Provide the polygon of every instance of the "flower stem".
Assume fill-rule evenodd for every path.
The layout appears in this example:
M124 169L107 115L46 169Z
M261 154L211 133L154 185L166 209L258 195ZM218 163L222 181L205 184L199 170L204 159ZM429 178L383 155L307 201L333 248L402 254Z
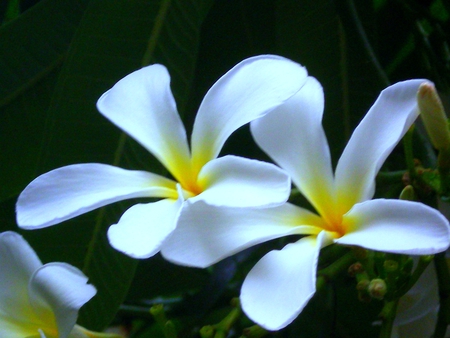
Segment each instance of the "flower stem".
M405 170L398 170L400 171L379 172L376 177L377 185L380 184L389 184L399 182L401 182L403 177L405 173Z
M385 301L384 307L383 308L380 314L380 316L382 320L382 324L380 333L379 338L389 338L391 337L391 333L396 314L397 306L398 306L399 298L397 298L391 301Z
M343 271L347 270L351 264L353 264L356 260L352 253L348 251L348 253L344 255L331 264L325 268L318 271L317 276L316 287L317 291L318 291L324 288L328 281L332 280L339 274Z
M407 284L403 287L397 292L398 297L400 297L407 293L409 289L411 289L417 281L433 259L433 255L427 255L423 256L420 256L418 264L416 268L409 279Z
M167 319L165 313L163 304L155 304L150 308L150 312L159 326L164 335L165 338L175 338L177 337L177 333L175 327L171 321Z

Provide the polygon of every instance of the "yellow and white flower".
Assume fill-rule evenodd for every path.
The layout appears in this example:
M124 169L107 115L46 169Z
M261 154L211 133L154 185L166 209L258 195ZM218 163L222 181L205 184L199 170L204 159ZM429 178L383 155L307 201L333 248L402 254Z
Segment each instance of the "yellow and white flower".
M36 229L53 225L100 207L121 200L138 197L161 198L156 202L134 205L125 212L118 222L109 228L108 237L112 246L130 256L137 258L147 258L158 252L163 242L176 228L181 210L190 206L185 201L204 201L204 206L255 207L277 205L286 202L290 189L290 178L284 171L271 164L235 156L218 156L227 138L238 128L251 121L264 115L286 101L301 88L307 76L306 70L300 65L282 57L266 55L246 59L237 65L216 82L203 99L194 123L190 147L170 89L170 77L165 67L157 64L143 68L125 77L99 99L97 107L103 115L137 141L159 160L172 175L172 179L148 172L127 170L108 165L95 163L71 165L54 170L40 176L30 183L20 195L17 204L17 221L20 227L26 229Z
M401 200L372 199L375 189L375 177L384 161L414 121L418 115L416 94L420 85L425 80L413 80L397 83L384 90L354 132L337 164L333 174L329 147L321 123L324 106L324 97L321 85L314 77L308 77L300 91L284 104L265 116L251 122L251 130L256 142L278 165L289 173L293 182L314 208L316 213L288 203L278 207L261 209L239 210L232 208L205 208L202 201L193 204L180 218L180 226L164 246L162 252L164 257L173 262L190 266L205 267L246 248L265 241L289 235L305 235L300 240L268 253L256 264L246 277L241 290L241 304L244 311L253 321L269 330L279 330L293 321L303 309L315 292L317 263L320 249L330 244L355 245L379 251L415 255L433 254L447 249L450 241L449 222L438 211L420 203Z
M17 338L108 338L119 338L115 335L91 332L76 324L79 309L97 293L95 287L87 283L87 277L78 269L68 264L55 262L43 265L29 244L17 233L9 231L0 234L0 337Z

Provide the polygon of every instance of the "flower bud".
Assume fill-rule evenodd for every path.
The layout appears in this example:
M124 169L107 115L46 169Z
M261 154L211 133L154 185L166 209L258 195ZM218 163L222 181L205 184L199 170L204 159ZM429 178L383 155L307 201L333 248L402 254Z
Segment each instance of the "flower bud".
M378 299L383 299L387 291L387 287L385 281L382 279L378 279L378 278L370 281L368 288L368 291L371 297Z
M370 282L366 279L365 279L361 280L361 281L357 283L356 288L359 291L366 291L368 287Z
M364 272L364 268L361 263L357 262L353 264L348 268L348 273L350 277L355 277L356 274Z
M409 185L407 185L402 191L399 197L399 199L403 200L414 201L416 200L415 192L413 186Z
M446 115L441 101L434 86L431 82L425 82L420 85L417 95L418 104L422 119L433 146L439 150L450 148L450 134Z

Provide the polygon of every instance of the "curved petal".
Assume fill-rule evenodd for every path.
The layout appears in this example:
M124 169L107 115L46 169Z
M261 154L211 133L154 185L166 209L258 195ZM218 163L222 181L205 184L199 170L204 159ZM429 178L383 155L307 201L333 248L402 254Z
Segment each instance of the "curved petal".
M190 161L190 156L185 129L177 111L176 104L170 89L170 77L166 68L158 63L136 71L123 78L108 91L101 96L97 103L98 110L108 119L136 140L157 158L172 174L178 180L182 182L183 171L188 169Z
M191 199L193 203L198 200L202 200L210 204L219 206L242 207L269 206L277 205L286 202L289 196L291 188L291 183L290 178L287 173L274 165L265 162L229 155L210 161L204 166L199 174L198 180L199 184L204 189L202 193Z
M415 338L432 337L436 326L437 316L437 310L429 312L422 317L413 322L406 324L397 326L394 322L393 328L391 334L391 338Z
M142 171L133 171L103 164L91 163L72 165L53 170L40 176L30 183L19 196L16 207L18 226L25 229L35 229L47 227L56 224L113 202L136 197L177 197L175 182L158 175Z
M292 322L301 312L315 292L316 288L316 272L319 253L321 248L330 242L324 231L316 238L312 236L303 238L295 243L289 244L279 251L275 250L268 253L256 264L246 277L242 286L240 298L242 309L251 320L268 330L280 330Z
M375 186L375 177L387 157L417 117L418 112L416 95L419 87L425 80L410 80L395 84L382 91L379 97L355 130L344 151L337 165L335 175L340 214L345 214L354 204L373 198Z
M59 337L67 337L74 327L78 316L79 309L97 293L95 287L87 283L88 278L78 269L68 264L62 263L50 263L43 266L37 270L30 281L29 287L30 303L33 308L42 321L46 323L55 320L58 330ZM43 328L44 333L47 331Z
M332 171L330 153L326 137L321 124L324 107L324 99L322 87L314 77L308 77L305 83L299 92L289 100L269 114L251 123L251 132L256 142L273 160L290 174L294 183L321 215L330 222L333 217L332 212L334 208L333 176Z
M38 321L35 314L30 306L28 296L28 283L35 270L43 265L33 250L25 240L18 234L14 232L8 231L0 234L0 335L2 337L21 338L28 335L37 334L37 327L32 325Z
M166 199L154 203L144 204L137 204L128 209L122 216L117 224L113 224L109 229L107 234L110 244L116 249L133 258L141 259L150 257L156 254L160 249L163 242L172 232L176 226L178 217L184 201L180 197L178 200Z
M422 274L418 280L410 290L405 295L400 298L395 319L395 325L402 326L419 320L431 312L436 316L439 305L438 286L436 273L434 265L431 263Z
M238 64L218 80L211 88L205 96L197 114L192 133L192 158L195 170L199 171L202 166L210 160L217 157L226 139L237 129L247 123L265 114L285 101L298 91L302 86L307 74L305 68L298 64L282 57L271 55L264 55L246 59Z
M323 222L318 216L306 210L287 203L281 206L267 209L215 207L200 201L195 203L186 203L179 218L177 228L163 245L161 252L166 259L177 264L196 267L206 267L247 248L269 240L295 234L317 234L322 230L316 225Z
M356 245L374 250L394 253L416 255L425 255L438 253L448 249L450 242L450 235L449 224L446 218L436 210L421 203L401 200L394 200L376 199L356 204L343 218L343 230L345 235L334 242L347 245Z

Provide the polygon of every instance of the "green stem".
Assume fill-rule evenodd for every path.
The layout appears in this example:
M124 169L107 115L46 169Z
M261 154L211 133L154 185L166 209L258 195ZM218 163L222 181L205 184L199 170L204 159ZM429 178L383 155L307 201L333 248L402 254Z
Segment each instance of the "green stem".
M376 177L377 185L380 184L386 184L398 182L401 182L406 170L398 170L400 171L384 172L379 172Z
M316 286L316 290L318 291L324 288L328 281L335 279L335 277L343 271L347 270L351 264L353 264L356 260L352 253L348 251L348 253L338 259L327 267L318 271L317 276Z
M215 330L214 330L213 326L209 325L202 327L199 332L201 338L213 338Z
M239 318L241 314L241 310L239 306L233 308L230 312L222 321L215 325L214 326L217 332L219 332L228 333L232 327Z
M177 333L174 325L169 319L168 321L165 313L163 304L155 304L150 308L150 312L153 317L163 333L165 338L175 338L177 337Z
M242 336L239 338L262 338L268 335L269 333L268 331L257 325L255 325L244 329L243 332Z
M407 293L408 290L413 287L413 286L417 281L428 266L431 261L432 261L433 257L432 255L427 255L429 256L421 256L419 260L418 264L416 268L409 279L407 284L398 291L397 295L400 297Z
M433 337L438 338L445 337L447 327L450 323L450 274L448 268L447 262L445 256L445 252L441 252L443 253L436 254L434 259L438 283L439 288L439 292L440 304L437 323Z
M396 314L399 298L397 298L391 301L386 301L382 310L380 314L380 316L382 320L382 324L380 332L379 338L390 338Z

